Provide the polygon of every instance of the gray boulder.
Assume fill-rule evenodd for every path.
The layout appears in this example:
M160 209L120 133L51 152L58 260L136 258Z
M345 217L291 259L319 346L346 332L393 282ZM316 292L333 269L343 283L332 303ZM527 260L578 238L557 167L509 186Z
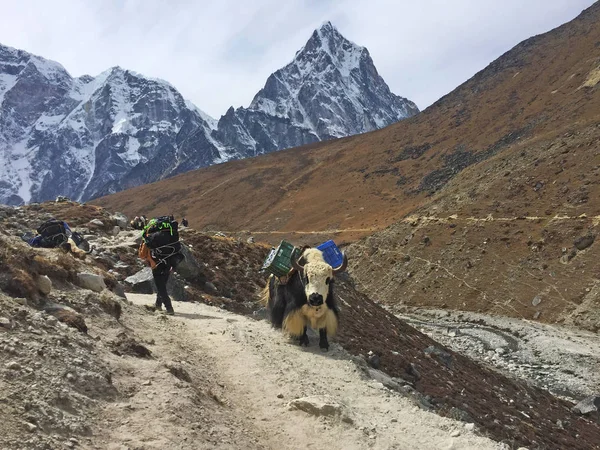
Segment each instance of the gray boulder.
M36 282L37 287L40 292L44 295L48 295L51 292L52 288L52 282L50 278L45 275L40 275L42 276L37 277Z
M128 217L121 213L115 213L112 217L113 220L115 220L117 226L124 230L127 229L128 223Z
M132 276L126 278L125 281L131 288L134 293L148 294L152 294L157 292L156 286L153 278L152 271L148 266ZM171 274L171 275L167 284L167 291L172 300L179 301L188 301L188 295L185 288L185 284L181 280L176 274Z
M382 383L386 387L393 390L398 391L402 391L402 385L397 382L388 375L383 372L379 370L373 369L368 369L368 372L371 378L376 381Z
M126 293L124 288L122 284L121 283L117 283L111 290L114 294L124 299L126 299Z
M183 279L188 280L194 280L198 279L201 275L201 269L199 264L194 257L191 251L183 243L181 246L181 252L184 258L177 266L176 271Z
M104 227L104 223L100 220L98 219L94 219L89 222L89 223L94 226L99 227Z
M0 317L0 329L3 329L8 330L12 329L12 324L11 320L5 317Z
M589 414L595 412L600 412L600 394L595 394L597 395L592 395L584 399L572 408L573 412L584 415Z
M78 273L77 276L78 285L83 288L93 290L91 291L100 292L106 288L106 286L103 278L99 275L91 273L87 273Z
M447 367L451 369L453 363L453 359L451 354L433 345L428 347L424 351L425 354L436 359L442 363Z
M135 274L130 276L125 279L125 283L131 286L133 292L143 294L153 294L155 291L155 287L153 279L152 271L148 266Z
M219 291L215 285L211 282L207 281L204 285L204 291L209 294L212 295L216 296L219 295Z
M593 244L595 240L595 236L590 234L579 238L574 241L574 245L577 249L578 250L583 250L589 247Z

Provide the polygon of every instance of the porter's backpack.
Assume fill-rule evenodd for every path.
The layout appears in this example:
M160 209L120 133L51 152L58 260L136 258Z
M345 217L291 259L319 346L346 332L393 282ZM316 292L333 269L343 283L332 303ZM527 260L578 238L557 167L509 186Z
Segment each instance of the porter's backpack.
M146 246L150 249L153 259L157 261L165 259L181 251L181 245L179 242L178 223L169 216L162 216L150 220L144 229L142 236Z
M57 247L66 242L71 234L71 231L66 222L53 218L43 223L38 227L37 232L41 237L39 243L41 247L45 247L52 248Z

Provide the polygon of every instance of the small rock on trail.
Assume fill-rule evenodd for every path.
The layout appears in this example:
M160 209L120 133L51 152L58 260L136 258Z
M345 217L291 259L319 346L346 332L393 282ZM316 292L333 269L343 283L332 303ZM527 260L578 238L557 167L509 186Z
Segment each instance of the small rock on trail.
M37 287L40 292L44 295L49 295L52 289L52 282L49 277L45 275L40 275L42 276L37 277L36 282Z
M331 397L327 396L312 396L295 399L288 404L291 409L297 409L318 417L324 416L331 417L339 416L343 421L348 422L352 420L349 415L348 408L344 405L339 403Z
M0 329L10 330L12 327L12 325L11 320L5 317L0 317Z
M185 368L180 364L173 362L169 362L165 364L165 365L171 374L177 378L188 383L192 381L191 377Z
M101 276L96 274L84 272L85 273L77 273L77 279L79 284L82 288L89 289L96 292L100 292L106 288L105 282Z
M574 241L574 245L577 249L578 250L584 250L591 246L593 244L595 240L595 236L593 235L587 235L577 239Z
M584 415L594 412L600 412L600 394L596 395L592 395L586 398L573 407L572 410L577 413Z

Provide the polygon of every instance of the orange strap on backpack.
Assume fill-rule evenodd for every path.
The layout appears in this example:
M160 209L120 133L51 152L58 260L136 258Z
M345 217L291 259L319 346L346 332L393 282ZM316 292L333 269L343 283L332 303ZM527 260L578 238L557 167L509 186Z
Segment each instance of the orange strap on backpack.
M151 255L150 249L146 246L145 242L142 242L139 249L138 254L140 258L147 261L152 269L154 269L154 268L157 264L154 260Z

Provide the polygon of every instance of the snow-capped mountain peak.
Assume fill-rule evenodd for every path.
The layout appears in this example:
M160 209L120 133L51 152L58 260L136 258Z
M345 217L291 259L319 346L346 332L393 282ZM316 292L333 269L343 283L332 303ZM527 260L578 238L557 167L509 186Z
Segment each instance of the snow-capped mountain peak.
M377 72L367 49L350 42L328 21L315 31L289 64L271 74L248 108L230 109L217 121L188 101L168 82L115 66L94 77L86 75L74 79L60 64L23 51L0 45L0 166L0 202L12 204L51 199L58 195L85 200L209 165L334 138L370 131L419 112L414 103L393 94Z
M298 64L304 63L304 65L313 62L325 53L329 58L331 63L335 69L339 70L342 76L348 77L353 69L359 69L360 61L366 49L348 40L328 21L315 31L307 43L298 53L295 58Z
M367 50L346 39L330 22L325 22L321 27L315 30L303 48L297 52L293 61L270 76L264 88L258 92L248 109L239 115L246 121L260 120L262 128L268 127L264 120L265 115L281 120L289 120L305 137L308 142L345 136L373 130L418 113L418 109L414 103L391 93L388 86L379 75ZM267 142L263 149L257 149L257 154L270 150ZM257 119L250 119L250 112L260 113Z

